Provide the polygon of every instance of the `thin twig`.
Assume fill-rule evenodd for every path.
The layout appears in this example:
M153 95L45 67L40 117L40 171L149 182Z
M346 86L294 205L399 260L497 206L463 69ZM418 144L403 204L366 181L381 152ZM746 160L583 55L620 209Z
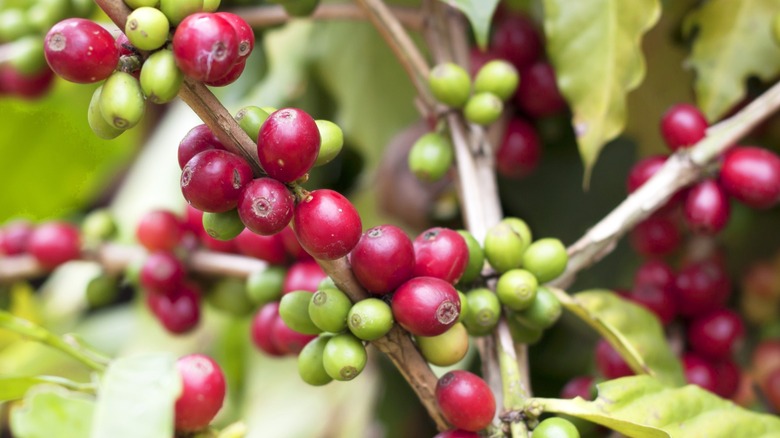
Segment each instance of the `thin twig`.
M259 28L283 24L294 18L289 16L282 6L276 5L265 6L247 7L233 9L229 11L241 16L251 27ZM368 15L362 8L350 3L342 4L321 4L308 18L315 20L368 20ZM421 29L423 25L423 16L417 8L392 6L388 8L397 19L401 23L408 29L416 31Z

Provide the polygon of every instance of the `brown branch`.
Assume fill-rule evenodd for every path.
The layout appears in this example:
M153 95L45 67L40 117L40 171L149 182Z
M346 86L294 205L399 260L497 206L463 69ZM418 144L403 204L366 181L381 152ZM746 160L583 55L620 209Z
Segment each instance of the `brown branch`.
M237 8L229 11L242 17L252 27L259 28L283 24L294 18L289 16L282 6L273 5L271 6L247 7ZM309 18L315 20L368 20L368 14L361 8L353 4L346 3L344 4L321 4ZM394 6L388 8L400 23L410 30L420 30L423 25L423 17L419 10L415 8Z

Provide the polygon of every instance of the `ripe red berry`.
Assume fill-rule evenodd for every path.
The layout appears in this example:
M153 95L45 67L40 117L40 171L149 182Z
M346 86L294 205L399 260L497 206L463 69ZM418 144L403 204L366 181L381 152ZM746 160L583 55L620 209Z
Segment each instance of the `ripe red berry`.
M688 339L690 348L703 357L713 360L722 360L730 358L738 341L744 336L745 332L744 324L739 314L725 308L716 310L698 317L692 320L687 332Z
M720 182L727 193L736 199L748 206L761 209L773 206L780 200L780 158L774 153L762 148L742 146L734 148L725 154L720 175Z
M657 256L666 255L672 252L678 248L681 242L682 238L679 228L674 220L665 216L652 216L637 224L630 234L630 241L634 249L639 253L646 256Z
M722 230L727 223L730 216L730 206L728 198L724 190L715 180L708 179L699 183L687 192L684 210L686 223L691 230L698 233L707 234L715 234Z
M181 179L181 187L184 198L194 207L207 212L224 212L236 208L241 193L245 185L253 179L252 170L245 160L239 156L223 150L212 149L196 154L183 168Z
M98 24L89 20L80 18L68 18L56 24L50 29L45 38L44 51L47 62L55 73L66 80L77 83L90 83L100 81L111 75L117 66L119 55L114 39L108 31Z
M656 284L646 283L637 283L632 289L626 297L643 306L656 315L663 325L669 324L677 315L677 306L673 283L671 286L661 286Z
M688 104L676 104L667 110L661 119L660 127L662 136L669 147L672 151L682 148L692 146L705 137L708 125L707 121L699 109L692 105Z
M455 370L447 373L438 380L435 392L437 403L444 417L457 428L472 432L477 432L487 427L492 421L496 411L496 405L495 398L490 388L484 380L478 376L467 371Z
M54 73L49 67L45 67L39 72L28 75L24 74L11 65L0 65L0 97L4 94L14 95L21 98L28 99L36 99L45 95L52 86L54 78Z
M188 432L206 428L222 407L226 390L226 384L224 375L220 367L213 359L201 354L192 354L180 358L176 363L176 367L182 379L182 391L175 404L175 430Z
M258 136L258 155L261 166L270 177L285 182L291 182L300 178L308 172L316 160L320 145L320 134L314 119L304 111L294 108L284 108L272 113L261 126Z
M577 397L581 397L585 400L592 400L595 395L595 379L591 376L580 376L572 379L565 384L560 393L560 397L566 399L572 399Z
M738 365L732 359L728 359L723 361L717 362L714 365L717 377L716 393L721 397L729 399L735 396L739 388L742 373Z
M141 285L150 292L165 294L173 291L178 288L183 281L185 276L185 271L183 263L171 252L167 251L157 251L148 256L141 267L140 278Z
M616 379L622 377L634 375L633 371L614 348L604 339L599 339L595 351L595 357L597 368L604 377L608 379Z
M296 355L311 341L317 338L317 335L309 335L300 333L288 327L281 317L277 317L273 322L271 329L271 337L275 347L282 355Z
M476 76L477 72L486 64L491 61L495 60L500 59L499 55L493 50L485 51L480 50L478 47L472 47L470 51L470 57L469 72L472 77Z
M229 12L218 12L215 14L222 18L232 26L234 31L235 31L238 43L238 51L239 63L250 55L254 47L255 41L253 30L244 19L237 15Z
M358 280L369 292L382 295L390 293L407 280L412 277L415 265L415 252L411 241L404 231L397 227L390 225L382 225L367 230L362 236L350 255L350 260L353 272Z
M712 363L694 353L684 353L682 360L683 368L686 379L688 383L697 385L713 393L717 392L718 378L716 370Z
M246 60L241 60L232 67L225 75L218 79L210 81L205 81L204 83L209 86L214 87L222 87L231 84L237 80L241 75L245 69L246 65Z
M630 170L627 180L627 187L628 193L632 193L640 187L656 173L660 170L668 157L660 155L655 155L639 160ZM677 205L684 199L684 192L676 192L671 198L664 207L659 210L661 212L668 211Z
M450 430L441 432L432 438L478 438L481 436L477 433L463 430L459 429Z
M185 75L195 80L208 82L218 80L227 74L238 60L238 39L232 25L218 14L208 13L196 13L188 16L177 26L172 41L173 50L177 65Z
M314 292L318 290L318 284L328 276L321 267L314 260L306 260L294 263L288 270L283 283L282 290L283 294L300 290Z
M278 265L285 263L287 257L282 240L280 235L263 236L255 233L248 229L244 229L233 241L238 251L242 254L260 259L268 262L269 264Z
M527 114L535 118L539 118L557 114L565 110L567 105L566 101L560 93L556 81L555 73L553 68L548 62L538 62L521 71L521 80L516 93L516 101L519 107Z
M204 124L200 124L191 129L180 142L178 149L178 160L179 166L183 169L186 164L197 154L206 150L217 149L226 150L224 146L216 137L208 126Z
M278 349L274 342L272 332L272 328L276 320L280 319L278 311L279 305L279 301L272 301L261 307L257 312L253 318L251 326L251 338L255 346L261 351L272 356L281 356L285 354Z
M291 226L288 226L280 232L280 233L285 250L294 260L311 260L312 256L304 250Z
M29 222L22 220L18 220L5 224L0 230L0 255L5 255L10 256L22 254L27 252L27 245L30 237L34 229L33 225Z
M287 187L277 180L270 178L259 178L253 180L246 185L240 197L238 205L238 213L245 226L257 234L267 235L279 233L289 224L293 216L295 198Z
M517 14L513 14L504 17L501 21L496 24L495 31L491 39L491 47L498 56L509 61L520 71L529 66L539 58L542 53L542 44L540 36L536 26L532 19L528 16Z
M180 242L184 232L183 225L179 217L170 211L164 210L154 210L144 214L138 224L136 230L136 236L140 244L150 251L172 251Z
M676 277L676 282L678 311L682 316L691 317L708 313L723 306L728 298L732 286L723 266L713 260L705 260L693 263L683 268Z
M353 249L360 239L362 228L360 216L354 206L343 196L337 192L327 189L319 189L312 192L296 206L293 219L295 233L302 247L315 258L330 260L345 256Z
M460 234L453 230L445 228L436 227L427 230L420 234L413 242L415 258L414 276L425 276L438 278L453 284L457 283L465 270L468 263L468 247L464 239Z
M196 327L200 319L200 309L201 303L200 296L200 292L197 286L193 284L182 283L174 290L163 294L153 293L147 294L147 304L152 312L169 332L175 334L182 334L190 331Z
M80 243L80 237L78 228L70 224L62 222L49 222L40 225L34 229L27 243L27 250L41 265L47 269L52 269L68 261L78 259L81 252Z
M637 270L634 277L634 284L639 285L650 284L660 286L666 288L673 288L675 281L675 274L671 267L664 261L657 259L649 259L644 262Z
M542 147L534 126L520 118L514 118L509 121L502 141L496 154L496 164L498 172L505 177L519 179L526 177L534 171L540 162Z
M438 278L428 277L416 277L408 281L399 287L393 296L391 304L394 318L404 329L417 336L437 336L443 333L457 322L461 308L460 296L451 284Z

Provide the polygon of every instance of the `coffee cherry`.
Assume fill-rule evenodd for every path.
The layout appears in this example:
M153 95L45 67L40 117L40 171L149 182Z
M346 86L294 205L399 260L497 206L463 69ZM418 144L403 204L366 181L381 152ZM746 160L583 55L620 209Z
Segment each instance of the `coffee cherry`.
M730 358L737 343L745 334L744 324L739 314L727 309L719 309L693 319L688 329L687 334L690 347L693 351L710 360L720 360Z
M562 312L562 307L559 300L545 287L538 287L536 296L529 307L516 313L516 318L524 324L532 328L541 329L545 329L553 325L559 318Z
M438 380L435 392L437 403L444 417L452 424L458 428L474 432L484 429L491 423L496 410L495 398L490 388L485 381L478 376L467 371L455 370L447 373Z
M634 229L630 232L630 242L635 251L646 256L659 256L668 255L679 247L682 239L679 228L673 219L666 216L659 216L655 215L648 218L636 225Z
M280 235L262 236L257 234L248 229L244 229L234 240L237 250L242 254L262 260L274 265L278 265L282 264L288 259ZM295 288L290 290L302 289L300 288Z
M185 276L185 269L183 264L172 252L166 251L156 251L146 257L143 263L140 274L140 284L147 290L152 293L166 294L175 290L183 283Z
M521 71L522 80L517 89L516 98L516 102L523 111L532 117L537 118L551 116L559 113L565 110L567 106L566 101L560 93L556 81L555 73L553 68L548 62L538 62L526 69Z
M595 351L595 359L598 370L606 379L616 379L622 377L634 375L633 371L615 349L604 339L599 339Z
M273 322L271 329L271 338L276 349L283 355L297 355L306 345L317 337L316 335L303 334L294 330L287 325L281 317L277 317Z
M694 353L684 353L682 358L683 370L688 383L697 385L711 392L716 393L717 387L718 375L712 363Z
M511 311L507 311L507 321L511 336L514 342L530 345L536 344L543 336L545 330L530 327L526 325L517 318L517 312Z
M415 258L414 276L420 277L425 276L438 278L453 284L457 283L465 270L468 263L468 248L462 236L452 229L436 227L427 230L420 234L413 242Z
M282 231L290 222L293 216L295 198L285 185L275 179L267 178L257 178L248 183L241 194L238 204L238 213L242 221L249 229L258 234L265 235L275 234Z
M723 306L726 302L730 293L731 285L723 266L714 261L706 260L701 262L694 263L683 268L676 278L676 282L678 311L682 316L689 317L706 314Z
M232 277L226 277L219 280L210 287L206 296L208 303L214 308L231 316L239 318L250 315L254 308L253 304L250 300L245 282L238 278Z
M496 286L496 293L501 303L509 308L513 310L523 310L531 306L535 299L538 285L536 277L527 270L519 269L514 269L508 271L500 276Z
M158 104L166 103L174 99L177 95L183 81L183 74L176 65L174 56L172 50L162 49L151 54L146 60L141 68L140 79L140 83L142 90L148 101Z
M52 269L68 261L74 260L79 258L81 253L79 229L70 224L62 222L49 222L40 225L32 231L27 242L26 249L36 260L40 264L47 269Z
M411 241L404 231L397 227L390 225L380 225L366 231L350 254L350 260L353 272L362 286L372 293L382 295L390 293L413 276L415 265L415 252Z
M78 18L69 18L58 23L51 28L46 35L44 48L46 60L53 71L59 76L69 81L77 83L91 83L100 81L109 77L117 66L119 55L112 36L108 31L98 24L86 19Z
M505 101L515 93L520 79L517 69L510 63L504 60L498 60L490 61L480 68L476 75L474 82L474 93L489 92L497 96L502 100Z
M103 84L101 93L99 97L99 103L100 111L105 121L117 129L125 130L133 127L142 119L145 111L145 102L143 92L137 79L131 75L120 71L115 71Z
M217 14L207 13L195 13L184 18L176 28L172 41L172 45L177 64L184 74L192 79L206 82L218 80L227 74L238 60L238 40L231 24ZM175 20L169 16L170 21L175 24ZM162 12L166 12L164 6Z
M314 120L318 128L321 140L321 144L314 165L315 167L324 165L333 160L341 151L344 143L343 132L337 124L327 120Z
M179 166L183 169L186 164L197 154L206 150L217 149L225 150L226 149L216 137L208 126L204 124L200 124L191 129L180 142L178 148L178 160Z
M352 302L346 294L337 288L320 288L310 297L307 308L308 314L313 324L322 331L337 333L347 329L347 325L348 315L352 306Z
M0 255L12 256L22 254L27 252L27 247L30 237L34 230L34 226L29 222L25 220L18 220L5 224L0 230Z
M275 345L272 331L275 321L280 318L278 314L279 304L277 301L272 301L260 307L252 320L250 330L251 338L254 344L260 351L272 356L282 356L284 353Z
M733 361L729 359L713 363L718 377L716 384L716 394L723 398L729 399L735 396L739 388L741 377L741 371L738 365Z
M337 259L346 255L354 248L360 239L362 226L359 214L353 205L343 196L337 192L326 189L321 189L310 192L308 196L296 205L293 219L295 233L302 247L315 258L329 260Z
M48 67L44 55L44 42L38 35L21 37L12 43L9 63L11 67L15 69L20 73L27 76L33 75Z
M304 250L297 238L294 231L289 225L278 234L280 235L284 250L295 260L301 261L304 260L312 260L312 256Z
M568 256L565 247L560 240L552 238L545 238L534 241L523 253L523 258L522 265L524 269L532 273L537 279L540 284L548 282L556 278L563 273L568 262Z
M244 229L244 225L236 209L218 213L205 212L203 216L203 226L206 233L212 238L225 241L235 239Z
M445 175L452 165L454 158L453 146L446 137L438 133L430 132L419 138L413 145L409 152L408 161L409 170L420 180L426 182L434 182L439 180Z
M451 284L438 278L428 277L416 277L408 281L399 287L393 296L391 305L394 318L402 327L414 335L423 336L438 336L454 325L460 312L460 299L456 291Z
M255 271L247 277L246 288L247 286L247 293L251 301L258 305L263 305L281 298L282 294L282 287L286 272L284 268L276 266L271 266L263 270Z
M382 300L375 298L368 298L355 303L350 309L347 316L347 322L349 330L360 339L367 341L371 341L379 339L383 337L389 332L392 327L394 322L393 313L390 306Z
M490 265L498 272L501 273L521 267L523 255L530 242L524 241L522 237L508 224L502 222L491 227L488 231L485 237L484 248L485 257Z
M572 399L579 397L585 400L593 400L596 396L595 379L591 376L579 376L568 381L561 390L560 398L567 399Z
M327 374L335 380L344 381L348 381L353 379L359 375L365 367L367 360L367 354L365 348L360 340L350 333L347 333L334 336L328 340L323 352L323 365Z
M245 69L246 65L246 60L241 60L234 64L231 68L225 75L218 79L208 81L204 81L204 85L205 84L212 87L222 87L231 84L237 80L241 75Z
M247 106L239 110L234 117L244 132L251 138L253 142L257 143L259 131L262 125L268 117L269 115L266 111L256 106Z
M706 119L699 109L692 105L688 104L677 104L670 107L661 118L660 127L662 136L669 147L672 151L682 148L692 146L705 137L708 124Z
M580 438L580 434L576 427L572 422L560 417L554 417L543 420L533 431L531 438Z
M452 430L444 431L434 436L433 438L480 438L480 435L474 432L471 432L458 429L454 429Z
M86 287L85 294L86 300L90 308L98 308L106 306L112 303L117 299L119 287L118 280L115 276L109 275L105 273L101 273L89 281Z
M644 262L637 270L634 276L634 285L640 285L649 284L659 286L665 288L673 288L675 281L675 274L671 267L664 261L657 259L649 259Z
M321 0L284 0L281 4L287 14L293 17L306 17L310 15L315 11Z
M450 366L455 364L464 358L468 350L469 344L468 332L462 323L457 323L441 335L431 337L417 336L415 338L418 347L425 360L434 365L441 366Z
M479 243L473 235L468 230L458 230L457 232L463 237L468 249L468 262L463 274L460 279L460 283L471 283L479 277L484 266L485 256L483 251Z
M175 289L164 294L154 293L147 294L147 303L149 308L168 332L175 334L184 334L194 329L197 325L200 319L200 291L194 284L182 283Z
M141 50L150 51L155 50L163 46L167 40L170 26L167 18L163 12L153 7L141 7L133 11L128 15L124 30L125 34L133 45Z
M179 358L176 363L176 367L182 379L182 391L175 403L175 427L177 431L188 432L205 428L217 414L221 408L224 400L226 389L226 384L224 375L218 364L212 359L204 355L193 354Z
M457 289L457 292L460 300L461 310L461 311L457 320L457 322L463 322L464 318L467 316L469 311L468 306L468 300L465 294Z
M324 352L327 344L331 337L330 335L320 335L305 346L298 355L298 371L302 380L307 383L314 386L321 386L331 382L334 379L328 375L323 363Z
M183 230L181 221L176 215L169 211L165 210L154 210L145 214L138 223L136 230L136 236L138 240L144 247L150 251L164 250L169 251L173 250L179 243L183 235Z
M780 157L764 148L740 146L734 148L725 154L720 175L720 183L728 194L749 207L760 209L768 208L776 204L780 198Z
M156 8L160 5L160 0L124 0L124 3L131 9L137 9L143 7L151 7Z
M674 285L672 279L672 283L669 287L651 283L641 283L637 282L626 297L631 300L641 305L656 315L663 325L668 325L677 315L677 306Z
M465 293L468 311L462 321L471 336L482 336L490 334L497 325L501 315L501 305L499 300L495 293L485 288L478 288Z
M525 15L513 13L505 16L497 24L491 39L491 46L498 56L511 62L520 71L534 63L543 54L543 48L539 31L531 18Z
M499 97L492 93L488 92L483 92L472 95L468 100L464 109L464 116L470 122L481 125L487 125L491 124L497 120L503 111L503 103Z
M505 177L515 179L525 178L537 168L541 158L541 142L534 127L522 118L512 118L508 123L501 143L496 153L496 164L498 172Z
M315 335L323 332L312 320L309 314L308 308L313 296L311 292L305 291L294 291L283 295L280 302L279 311L280 316L287 326L293 330L303 334Z
M14 41L35 31L33 24L30 21L25 15L25 11L21 9L6 7L0 13L0 41Z
M95 135L102 139L109 140L117 137L123 133L125 129L118 129L104 119L100 106L100 98L102 90L102 86L99 86L94 92L89 105L88 112L88 124Z
M252 170L245 160L239 156L226 151L213 149L204 151L194 156L185 166L182 171L181 182L182 194L189 204L196 208L205 212L223 212L236 208L242 192L246 184L252 181Z
M292 265L287 272L282 289L282 293L285 294L297 290L305 290L313 293L317 291L321 281L328 277L322 269L315 261L308 260L298 262Z
M697 184L687 193L684 210L686 222L691 230L698 233L707 234L716 234L724 228L728 221L730 214L730 205L726 194L722 187L714 180L708 179Z
M255 41L254 33L252 29L244 19L237 15L229 12L217 12L216 15L228 22L233 29L236 35L238 43L237 53L239 61L245 60L251 53L254 47Z
M471 81L469 75L463 68L456 64L452 63L442 63L434 67L430 72L428 78L428 83L432 93L438 101L450 107L456 108L460 108L464 106L469 98L471 90Z
M270 114L260 129L258 136L257 150L261 166L269 176L282 182L292 182L304 176L315 163L320 146L321 140L317 124L311 116L302 110L294 108L284 108Z
M46 94L53 84L54 74L48 67L35 74L30 76L21 74L19 71L8 65L0 65L0 97L4 94L11 94L23 99L36 99L41 97Z

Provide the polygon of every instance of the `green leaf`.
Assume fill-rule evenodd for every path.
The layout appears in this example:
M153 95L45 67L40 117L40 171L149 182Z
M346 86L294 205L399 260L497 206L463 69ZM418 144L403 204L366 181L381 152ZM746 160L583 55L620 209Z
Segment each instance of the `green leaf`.
M738 437L765 438L780 436L780 417L757 413L742 408L695 385L689 385L678 388L669 388L654 378L647 376L632 376L605 382L598 385L598 397L593 402L578 398L566 400L556 399L531 399L530 404L541 403L543 411L569 415L601 424L631 437L728 438Z
M67 379L55 376L46 376L41 375L37 376L5 377L0 378L0 402L22 399L29 389L41 383L52 383L74 389L78 389L86 385L82 385Z
M640 85L645 73L645 65L640 46L640 40L643 34L654 25L660 15L660 4L658 0L596 0L590 1L544 0L545 17L544 26L547 39L547 51L555 68L558 85L573 111L573 122L581 157L585 167L585 185L587 186L594 165L603 146L622 132L626 122L626 94Z
M665 384L677 386L683 385L685 381L681 365L667 343L661 326L657 318L643 307L626 300L611 291L603 290L595 290L583 292L570 296L563 291L551 289L561 301L565 308L572 312L599 332L621 355L636 373L649 374Z
M689 15L684 22L684 32L689 35L698 27L698 33L694 42L689 60L697 74L694 86L698 105L710 121L715 121L724 115L745 96L746 89L746 81L749 76L756 76L765 81L773 79L780 71L780 49L777 45L772 34L772 21L780 12L780 3L775 0L710 0Z
M94 409L94 401L86 396L59 388L46 385L38 387L30 391L20 408L12 410L11 417L11 428L14 436L20 438L80 437L88 437Z
M174 429L173 406L181 391L181 379L176 369L173 355L166 353L160 353L117 359L108 367L98 392L98 397L92 433L93 437L134 438L140 437L151 438L170 438Z
M476 40L479 46L483 50L487 48L489 34L491 21L499 0L442 0L442 1L459 10L466 16L471 24Z

